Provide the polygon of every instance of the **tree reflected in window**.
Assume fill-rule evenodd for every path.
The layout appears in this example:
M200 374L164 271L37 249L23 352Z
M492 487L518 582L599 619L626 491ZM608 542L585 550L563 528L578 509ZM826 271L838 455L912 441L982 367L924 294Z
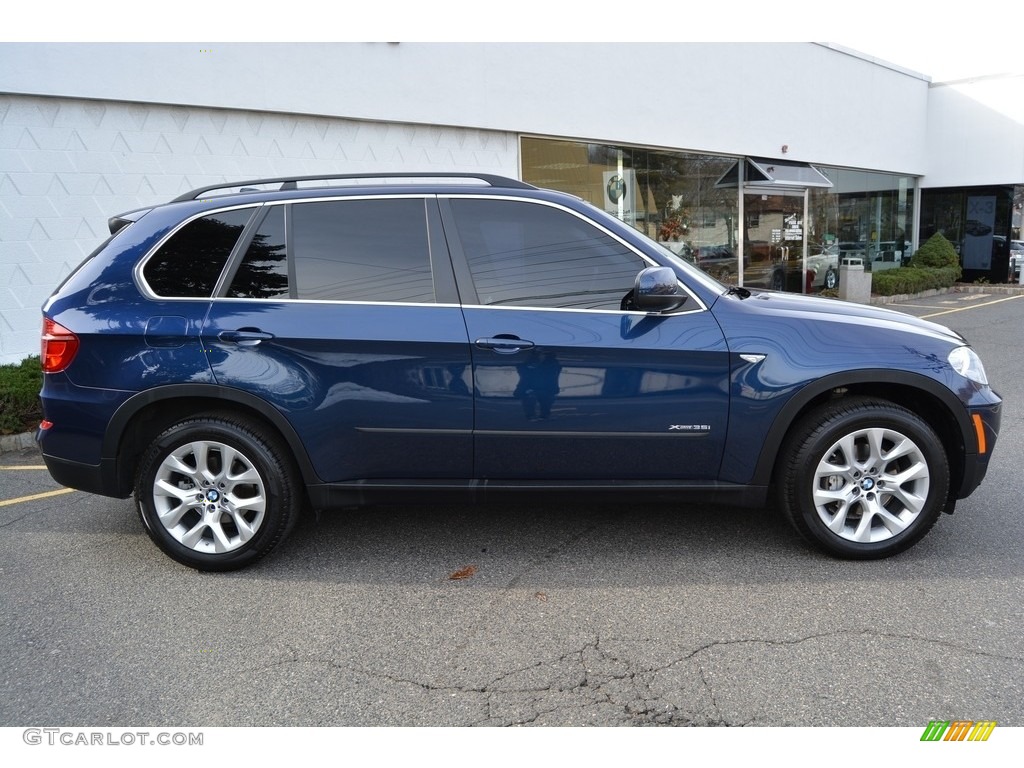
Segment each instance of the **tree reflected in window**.
M181 229L149 260L144 270L144 277L151 288L157 295L167 297L210 297L229 256L252 213L252 209L236 209L196 219Z
M283 206L273 206L250 244L227 293L228 297L261 299L272 298L289 298L289 287Z

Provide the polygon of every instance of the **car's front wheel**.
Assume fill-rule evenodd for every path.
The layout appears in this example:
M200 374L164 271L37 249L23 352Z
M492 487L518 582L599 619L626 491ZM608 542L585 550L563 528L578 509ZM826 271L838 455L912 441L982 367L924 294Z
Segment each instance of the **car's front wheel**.
M203 571L225 571L245 567L268 553L288 535L297 518L301 502L295 471L285 449L271 436L264 434L256 423L228 415L209 414L182 421L161 433L144 453L136 479L135 495L138 512L151 539L170 557L186 565Z
M856 559L882 558L901 552L920 540L936 522L948 496L948 462L942 444L932 428L915 414L902 407L886 401L858 398L821 407L800 422L784 447L777 480L781 508L795 529L812 543L831 554Z

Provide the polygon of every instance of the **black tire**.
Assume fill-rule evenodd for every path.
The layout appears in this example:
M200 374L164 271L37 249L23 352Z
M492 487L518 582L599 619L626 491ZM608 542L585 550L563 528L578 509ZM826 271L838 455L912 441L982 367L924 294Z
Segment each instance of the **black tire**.
M791 525L808 541L826 553L850 559L878 559L902 552L920 540L934 525L946 503L949 485L947 457L941 442L932 428L913 412L887 401L863 398L851 398L817 408L794 427L781 452L776 475L779 506Z
M266 555L289 535L297 519L301 504L297 470L279 441L265 432L258 423L230 415L206 414L183 421L162 432L144 452L135 481L136 508L151 540L170 557L183 564L202 571L225 571L243 568Z
M829 268L824 278L824 287L829 290L837 288L838 283L838 275L835 269Z

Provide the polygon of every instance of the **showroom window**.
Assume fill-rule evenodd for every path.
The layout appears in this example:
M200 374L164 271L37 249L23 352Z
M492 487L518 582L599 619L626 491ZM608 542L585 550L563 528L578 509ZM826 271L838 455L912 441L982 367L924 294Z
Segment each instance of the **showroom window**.
M735 251L737 196L735 190L716 188L717 181L734 162L733 158L524 137L522 141L523 180L529 183L574 194L618 217L687 260L694 261L696 252L703 248L718 253Z
M521 138L522 180L532 184L574 194L609 212L724 282L799 292L837 291L841 257L861 257L867 270L897 267L911 254L915 177L768 160L761 163L804 167L805 175L793 184L758 185L749 173L744 178L742 204L736 169L740 158L530 137Z
M1017 280L1017 273L1011 263L1011 253L1014 249L1014 241L1019 241L1019 210L1015 212L1015 200L1024 201L1024 190L1010 186L963 188L935 188L926 190L922 196L920 231L921 243L938 232L951 242L960 256L963 281L968 282L982 280L995 283ZM1014 216L1017 216L1018 229L1014 231Z
M912 250L915 191L913 177L846 169L822 168L823 172L835 185L829 190L811 190L810 210L813 235L812 246L836 251L841 258L860 258L866 270L875 272L898 267L909 261Z

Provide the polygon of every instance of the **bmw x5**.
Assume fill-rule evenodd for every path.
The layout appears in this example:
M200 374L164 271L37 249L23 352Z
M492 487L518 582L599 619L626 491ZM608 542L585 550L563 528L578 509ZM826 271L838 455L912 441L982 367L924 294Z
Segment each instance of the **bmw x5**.
M43 307L44 418L37 437L52 477L66 486L113 497L134 496L145 531L169 557L200 570L230 570L253 563L285 539L303 510L437 498L471 501L518 493L655 495L684 503L777 504L799 534L819 549L843 558L879 558L905 550L982 482L999 431L1000 403L974 350L953 330L893 311L809 296L725 286L617 219L577 198L498 176L410 175L268 179L197 189L168 203L112 217L111 236L61 285Z

